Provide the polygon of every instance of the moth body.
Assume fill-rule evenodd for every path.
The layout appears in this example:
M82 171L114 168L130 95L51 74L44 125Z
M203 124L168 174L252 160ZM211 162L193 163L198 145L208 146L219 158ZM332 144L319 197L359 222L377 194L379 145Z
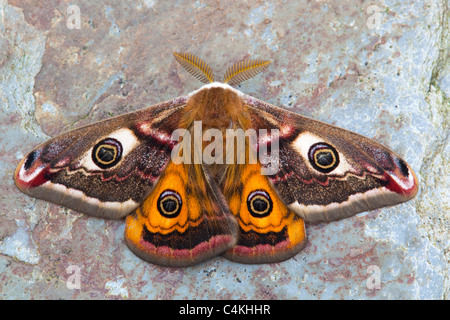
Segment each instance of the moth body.
M19 164L13 176L17 187L27 195L53 202L96 217L117 219L126 217L125 242L136 255L149 262L176 267L193 265L220 254L231 260L244 263L271 263L288 259L300 251L306 242L305 222L331 221L351 216L364 211L398 204L412 199L418 191L417 179L411 167L393 151L373 140L343 129L284 110L238 91L233 86L254 76L266 68L270 61L249 60L236 63L226 71L223 82L216 82L209 66L196 56L185 53L176 53L175 57L185 69L206 85L191 93L144 109L79 128L47 141L28 154Z
M204 86L188 95L185 115L182 123L190 124L194 121L201 121L204 129L216 128L223 131L230 127L231 122L233 127L247 121L244 113L243 94L239 91L226 84L216 82Z

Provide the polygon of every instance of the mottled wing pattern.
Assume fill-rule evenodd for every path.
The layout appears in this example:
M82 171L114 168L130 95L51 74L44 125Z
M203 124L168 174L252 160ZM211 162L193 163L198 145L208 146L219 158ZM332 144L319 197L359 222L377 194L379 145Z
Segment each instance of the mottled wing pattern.
M142 110L102 121L65 133L42 144L26 156L18 166L15 173L15 183L19 189L30 196L56 203L83 213L99 217L112 218L121 218L135 209L148 195L170 159L170 153L175 143L171 140L171 133L179 126L186 100L184 96Z
M280 169L267 177L287 206L308 222L337 220L357 213L404 202L414 197L418 189L417 178L409 165L390 149L373 140L343 129L284 110L247 95L244 99L251 118L251 127L255 129L279 129L279 154L273 154L277 159ZM258 150L263 146L270 152L273 139L258 139Z

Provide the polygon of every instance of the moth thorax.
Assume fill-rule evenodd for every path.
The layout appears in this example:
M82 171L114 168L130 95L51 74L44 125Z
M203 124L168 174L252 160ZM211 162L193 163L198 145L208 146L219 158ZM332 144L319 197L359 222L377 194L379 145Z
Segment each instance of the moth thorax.
M202 121L203 130L214 128L221 130L224 130L230 127L230 123L235 124L240 123L245 119L244 110L241 97L236 92L231 89L220 87L211 87L202 89L190 96L187 102L185 122L190 123L194 121Z

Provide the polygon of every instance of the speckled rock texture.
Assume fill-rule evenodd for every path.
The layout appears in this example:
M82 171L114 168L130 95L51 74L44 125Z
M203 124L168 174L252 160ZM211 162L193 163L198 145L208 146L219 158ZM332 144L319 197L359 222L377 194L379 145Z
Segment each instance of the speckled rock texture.
M122 1L64 1L0 0L0 189L0 299L445 299L450 297L449 263L450 183L450 118L449 13L447 1L403 1L398 0L364 1L343 0L259 1L162 1L158 0ZM282 107L374 138L399 153L414 168L420 183L420 190L415 199L402 205L367 212L344 220L307 226L308 245L298 254L286 262L267 265L241 265L219 257L193 267L180 269L159 267L142 261L129 251L123 240L124 222L97 219L21 194L12 181L13 172L20 159L40 143L55 135L82 125L134 110L185 94L199 87L200 83L183 71L172 58L172 52L181 50L193 53L203 58L220 74L233 63L244 58L261 58L274 60L268 71L240 86L241 91Z

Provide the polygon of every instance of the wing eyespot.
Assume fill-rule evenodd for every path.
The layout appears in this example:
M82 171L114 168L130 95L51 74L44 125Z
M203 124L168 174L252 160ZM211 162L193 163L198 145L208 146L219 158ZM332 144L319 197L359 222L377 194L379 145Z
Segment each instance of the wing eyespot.
M332 146L328 144L323 142L319 142L312 145L309 150L308 155L309 160L314 169L322 173L328 173L334 170L339 164L339 155L336 149Z
M161 215L167 218L174 218L178 216L181 211L182 205L182 200L180 195L175 191L168 189L161 193L158 199L157 204L157 209Z
M92 160L99 168L104 169L108 169L113 167L121 160L122 156L123 149L121 144L118 140L111 138L107 138L102 140L95 145L92 151Z
M269 195L266 191L262 190L255 190L248 195L247 202L247 207L251 215L257 218L261 218L266 217L270 214L273 208L273 203Z

